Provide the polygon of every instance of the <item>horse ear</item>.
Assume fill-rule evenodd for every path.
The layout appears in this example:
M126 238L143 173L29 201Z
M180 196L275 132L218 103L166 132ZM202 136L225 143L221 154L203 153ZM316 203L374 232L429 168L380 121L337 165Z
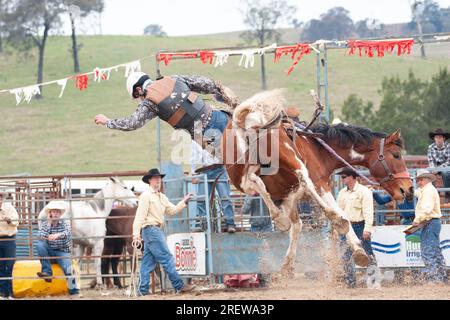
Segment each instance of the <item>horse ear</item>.
M397 129L394 133L388 136L386 140L387 142L391 142L401 139L401 129Z

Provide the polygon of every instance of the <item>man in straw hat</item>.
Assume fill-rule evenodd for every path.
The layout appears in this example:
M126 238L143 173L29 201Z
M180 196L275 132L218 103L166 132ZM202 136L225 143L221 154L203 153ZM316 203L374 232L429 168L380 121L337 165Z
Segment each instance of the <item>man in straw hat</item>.
M17 227L19 223L18 219L19 219L18 213L11 203L5 201L8 193L1 189L0 190L0 259L13 259L11 260L4 260L0 261L0 278L11 278L16 256L16 241ZM0 298L12 298L13 294L12 285L12 280L0 280Z
M41 260L42 270L36 274L47 282L52 282L52 273L51 260L47 257L59 257L55 260L63 270L64 274L68 276L67 280L70 295L79 295L79 290L77 287L76 280L73 276L72 260L71 255L72 239L70 224L60 219L66 210L66 206L64 202L60 201L51 201L45 208L45 213L47 214L48 220L42 222L39 231L38 236L40 239L37 243L37 250L39 257L43 258Z
M343 211L347 213L353 229L356 235L361 242L363 247L371 261L370 265L376 265L376 260L371 245L371 235L373 230L374 212L374 208L372 194L371 190L357 181L358 174L352 168L344 168L336 174L341 176L342 180L346 187L342 189L339 193L337 200L339 206ZM343 258L344 262L345 282L349 288L356 288L355 266L352 260L352 251L346 245L345 236L341 236L341 240L346 248Z
M149 184L149 189L142 193L139 198L139 202L133 226L133 241L141 241L141 231L144 244L144 255L141 263L140 278L139 295L144 296L149 294L150 273L155 269L157 263L161 264L168 275L174 289L178 292L187 292L193 290L194 286L184 284L176 269L174 258L168 248L165 235L163 229L165 215L175 215L181 212L187 205L192 196L191 194L186 195L177 205L172 204L165 195L161 191L162 178L166 175L160 173L158 169L151 169L142 179L143 183Z
M436 189L432 184L436 179L435 175L424 169L420 169L417 173L417 182L419 189L414 193L418 199L415 211L415 218L413 226L418 226L423 225L421 235L421 253L422 259L425 265L425 277L427 281L439 282L448 282L448 278L446 272L446 264L440 246L440 238L441 224L440 220L441 216L440 201L439 195Z
M450 170L450 143L447 142L450 136L450 133L441 128L437 128L434 132L430 132L429 137L435 142L428 147L428 160L430 168L445 168ZM443 181L444 188L450 188L450 171L440 173L442 177ZM450 192L446 192L446 202L450 201Z

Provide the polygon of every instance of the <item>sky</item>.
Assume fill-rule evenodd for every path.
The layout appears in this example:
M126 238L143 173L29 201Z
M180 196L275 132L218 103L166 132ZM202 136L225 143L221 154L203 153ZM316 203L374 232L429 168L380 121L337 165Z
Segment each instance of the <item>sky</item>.
M101 30L99 22L85 22L84 33L99 33L119 35L141 35L145 27L150 24L158 24L163 26L163 30L170 36L195 35L217 33L241 30L245 29L239 9L241 0L166 0L162 1L148 0L105 0L105 9L101 18ZM350 11L351 18L356 21L368 18L377 19L386 24L411 21L411 13L408 0L318 0L314 1L298 0L288 0L289 4L298 6L296 18L301 21L305 22L318 17L332 7L341 6ZM450 0L435 0L442 7L450 7Z

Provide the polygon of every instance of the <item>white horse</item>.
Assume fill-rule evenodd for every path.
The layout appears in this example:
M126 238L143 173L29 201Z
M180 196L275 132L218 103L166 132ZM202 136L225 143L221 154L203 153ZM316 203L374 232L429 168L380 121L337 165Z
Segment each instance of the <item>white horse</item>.
M91 246L95 262L97 279L91 282L91 288L101 284L101 256L104 244L104 238L106 234L106 219L109 215L112 209L114 200L121 200L126 206L136 206L137 202L136 197L132 190L128 189L123 182L116 177L110 179L104 188L95 195L92 200L80 201L64 201L67 207L66 211L61 218L73 219L69 223L71 222L73 242L76 247L74 247L74 255L78 257L83 256L86 248ZM44 208L40 213L38 219L44 219L47 217Z

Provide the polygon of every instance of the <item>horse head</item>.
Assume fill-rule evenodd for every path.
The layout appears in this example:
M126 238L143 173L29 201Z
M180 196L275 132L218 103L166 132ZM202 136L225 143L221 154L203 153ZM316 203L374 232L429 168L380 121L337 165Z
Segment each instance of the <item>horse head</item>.
M137 203L136 196L132 190L127 187L126 186L118 177L111 177L106 188L105 189L109 190L111 194L108 197L120 200L121 201L126 205L132 207L136 207Z
M413 195L413 187L411 178L407 170L406 164L402 154L404 147L404 143L399 129L396 132L384 138L374 139L373 150L366 154L367 163L371 174L384 189L396 200L402 200L405 198L412 201Z

